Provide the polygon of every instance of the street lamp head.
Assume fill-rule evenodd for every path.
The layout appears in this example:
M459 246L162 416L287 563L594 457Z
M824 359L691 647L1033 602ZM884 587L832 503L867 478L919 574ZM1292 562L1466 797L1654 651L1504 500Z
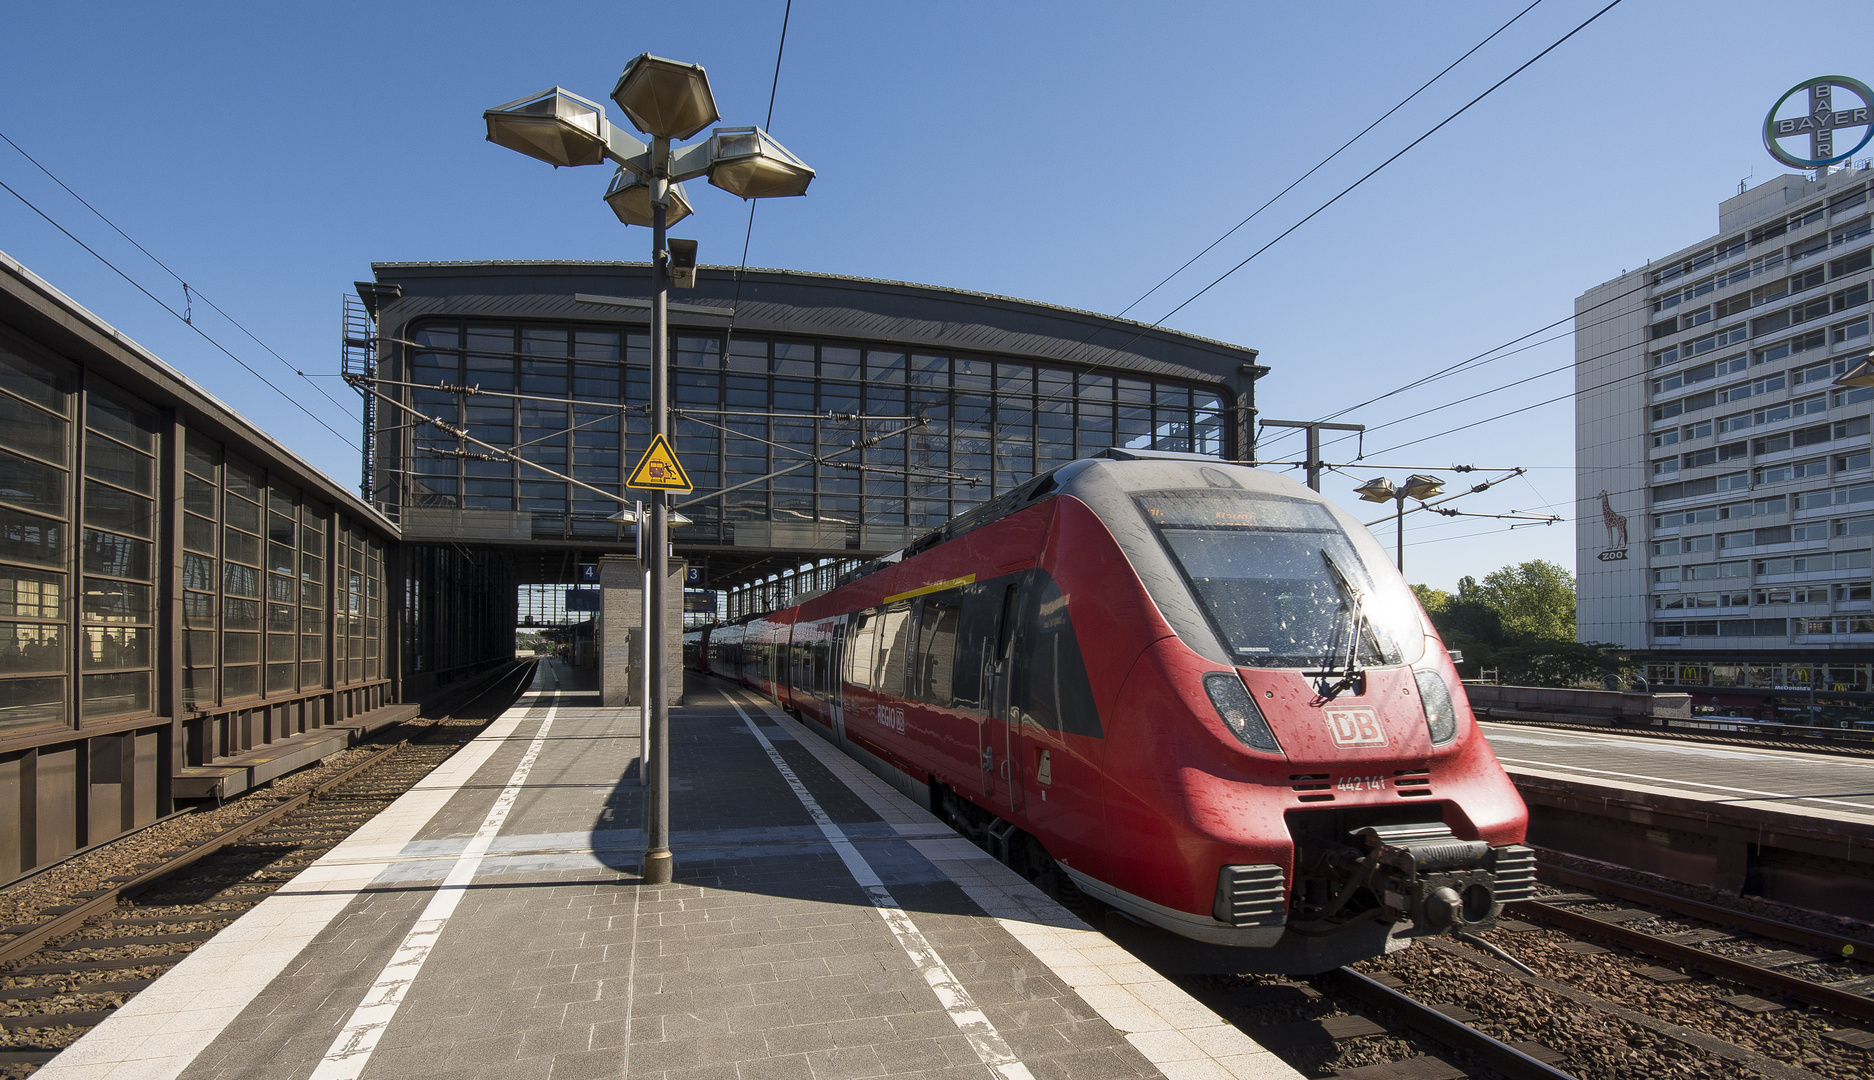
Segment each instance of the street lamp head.
M1402 489L1407 497L1421 501L1431 498L1443 492L1443 481L1439 478L1424 474L1413 474L1407 478Z
M1355 489L1356 494L1365 501L1380 503L1391 501L1395 498L1395 488L1388 479L1381 477L1369 481Z
M487 140L559 167L597 164L604 161L608 124L601 105L557 87L486 110Z
M745 199L795 196L804 195L815 175L814 170L784 148L759 127L717 128L712 134L708 178L711 184Z
M622 224L650 227L654 225L650 182L621 166L616 171L603 197ZM692 209L680 185L670 184L668 188L668 205L665 226L670 226L690 215Z
M703 68L643 53L628 63L621 74L611 96L637 128L649 135L677 140L687 139L720 119Z

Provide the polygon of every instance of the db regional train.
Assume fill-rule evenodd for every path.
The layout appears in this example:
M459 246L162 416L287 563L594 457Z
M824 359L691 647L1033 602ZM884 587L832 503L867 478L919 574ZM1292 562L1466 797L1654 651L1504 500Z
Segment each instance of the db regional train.
M689 638L690 663L766 695L1056 896L1104 905L1106 929L1148 958L1186 971L1312 973L1406 946L1414 936L1488 928L1506 902L1533 894L1535 861L1523 842L1528 812L1476 725L1451 659L1412 592L1367 530L1322 496L1276 474L1190 455L1113 450L1045 473L787 609Z

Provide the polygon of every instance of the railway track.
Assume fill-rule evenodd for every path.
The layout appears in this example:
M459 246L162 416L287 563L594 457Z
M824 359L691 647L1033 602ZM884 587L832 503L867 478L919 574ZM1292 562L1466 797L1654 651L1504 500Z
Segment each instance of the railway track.
M1846 1080L1874 1073L1874 973L1857 957L1870 955L1868 941L1583 873L1548 869L1544 878L1594 890L1515 904L1489 940L1534 968L1533 975L1452 938L1427 939L1411 949L1307 981L1222 977L1186 987L1306 1075L1379 1080L1442 1080L1463 1076L1595 1080L1634 1077L1759 1077L1771 1080Z
M442 716L411 721L379 734L382 745L361 760L350 760L229 828L136 861L65 903L43 909L38 920L5 928L0 943L0 1079L27 1076L218 932L363 825L468 741L507 706L532 677L533 665L519 665L449 706Z

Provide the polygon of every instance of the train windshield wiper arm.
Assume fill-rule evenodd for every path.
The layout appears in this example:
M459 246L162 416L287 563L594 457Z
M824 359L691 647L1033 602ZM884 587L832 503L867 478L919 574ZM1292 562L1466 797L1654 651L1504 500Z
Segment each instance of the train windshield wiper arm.
M1340 680L1323 689L1323 696L1331 700L1353 685L1362 676L1358 666L1359 647L1366 622L1364 612L1365 593L1355 586L1327 551L1322 549L1321 554L1343 598L1342 610L1351 616L1344 621L1349 628L1348 642L1343 663L1337 670L1334 663L1344 658L1331 654L1328 658L1325 675L1332 676L1338 670L1343 670ZM1335 642L1342 624L1337 618Z

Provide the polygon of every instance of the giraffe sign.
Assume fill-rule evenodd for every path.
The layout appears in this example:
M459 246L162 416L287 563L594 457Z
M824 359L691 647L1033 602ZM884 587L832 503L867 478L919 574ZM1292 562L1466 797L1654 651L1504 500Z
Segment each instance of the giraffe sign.
M1614 511L1611 507L1608 493L1603 489L1599 494L1604 526L1607 532L1608 546L1596 557L1601 561L1606 562L1627 560L1628 526L1626 517Z

